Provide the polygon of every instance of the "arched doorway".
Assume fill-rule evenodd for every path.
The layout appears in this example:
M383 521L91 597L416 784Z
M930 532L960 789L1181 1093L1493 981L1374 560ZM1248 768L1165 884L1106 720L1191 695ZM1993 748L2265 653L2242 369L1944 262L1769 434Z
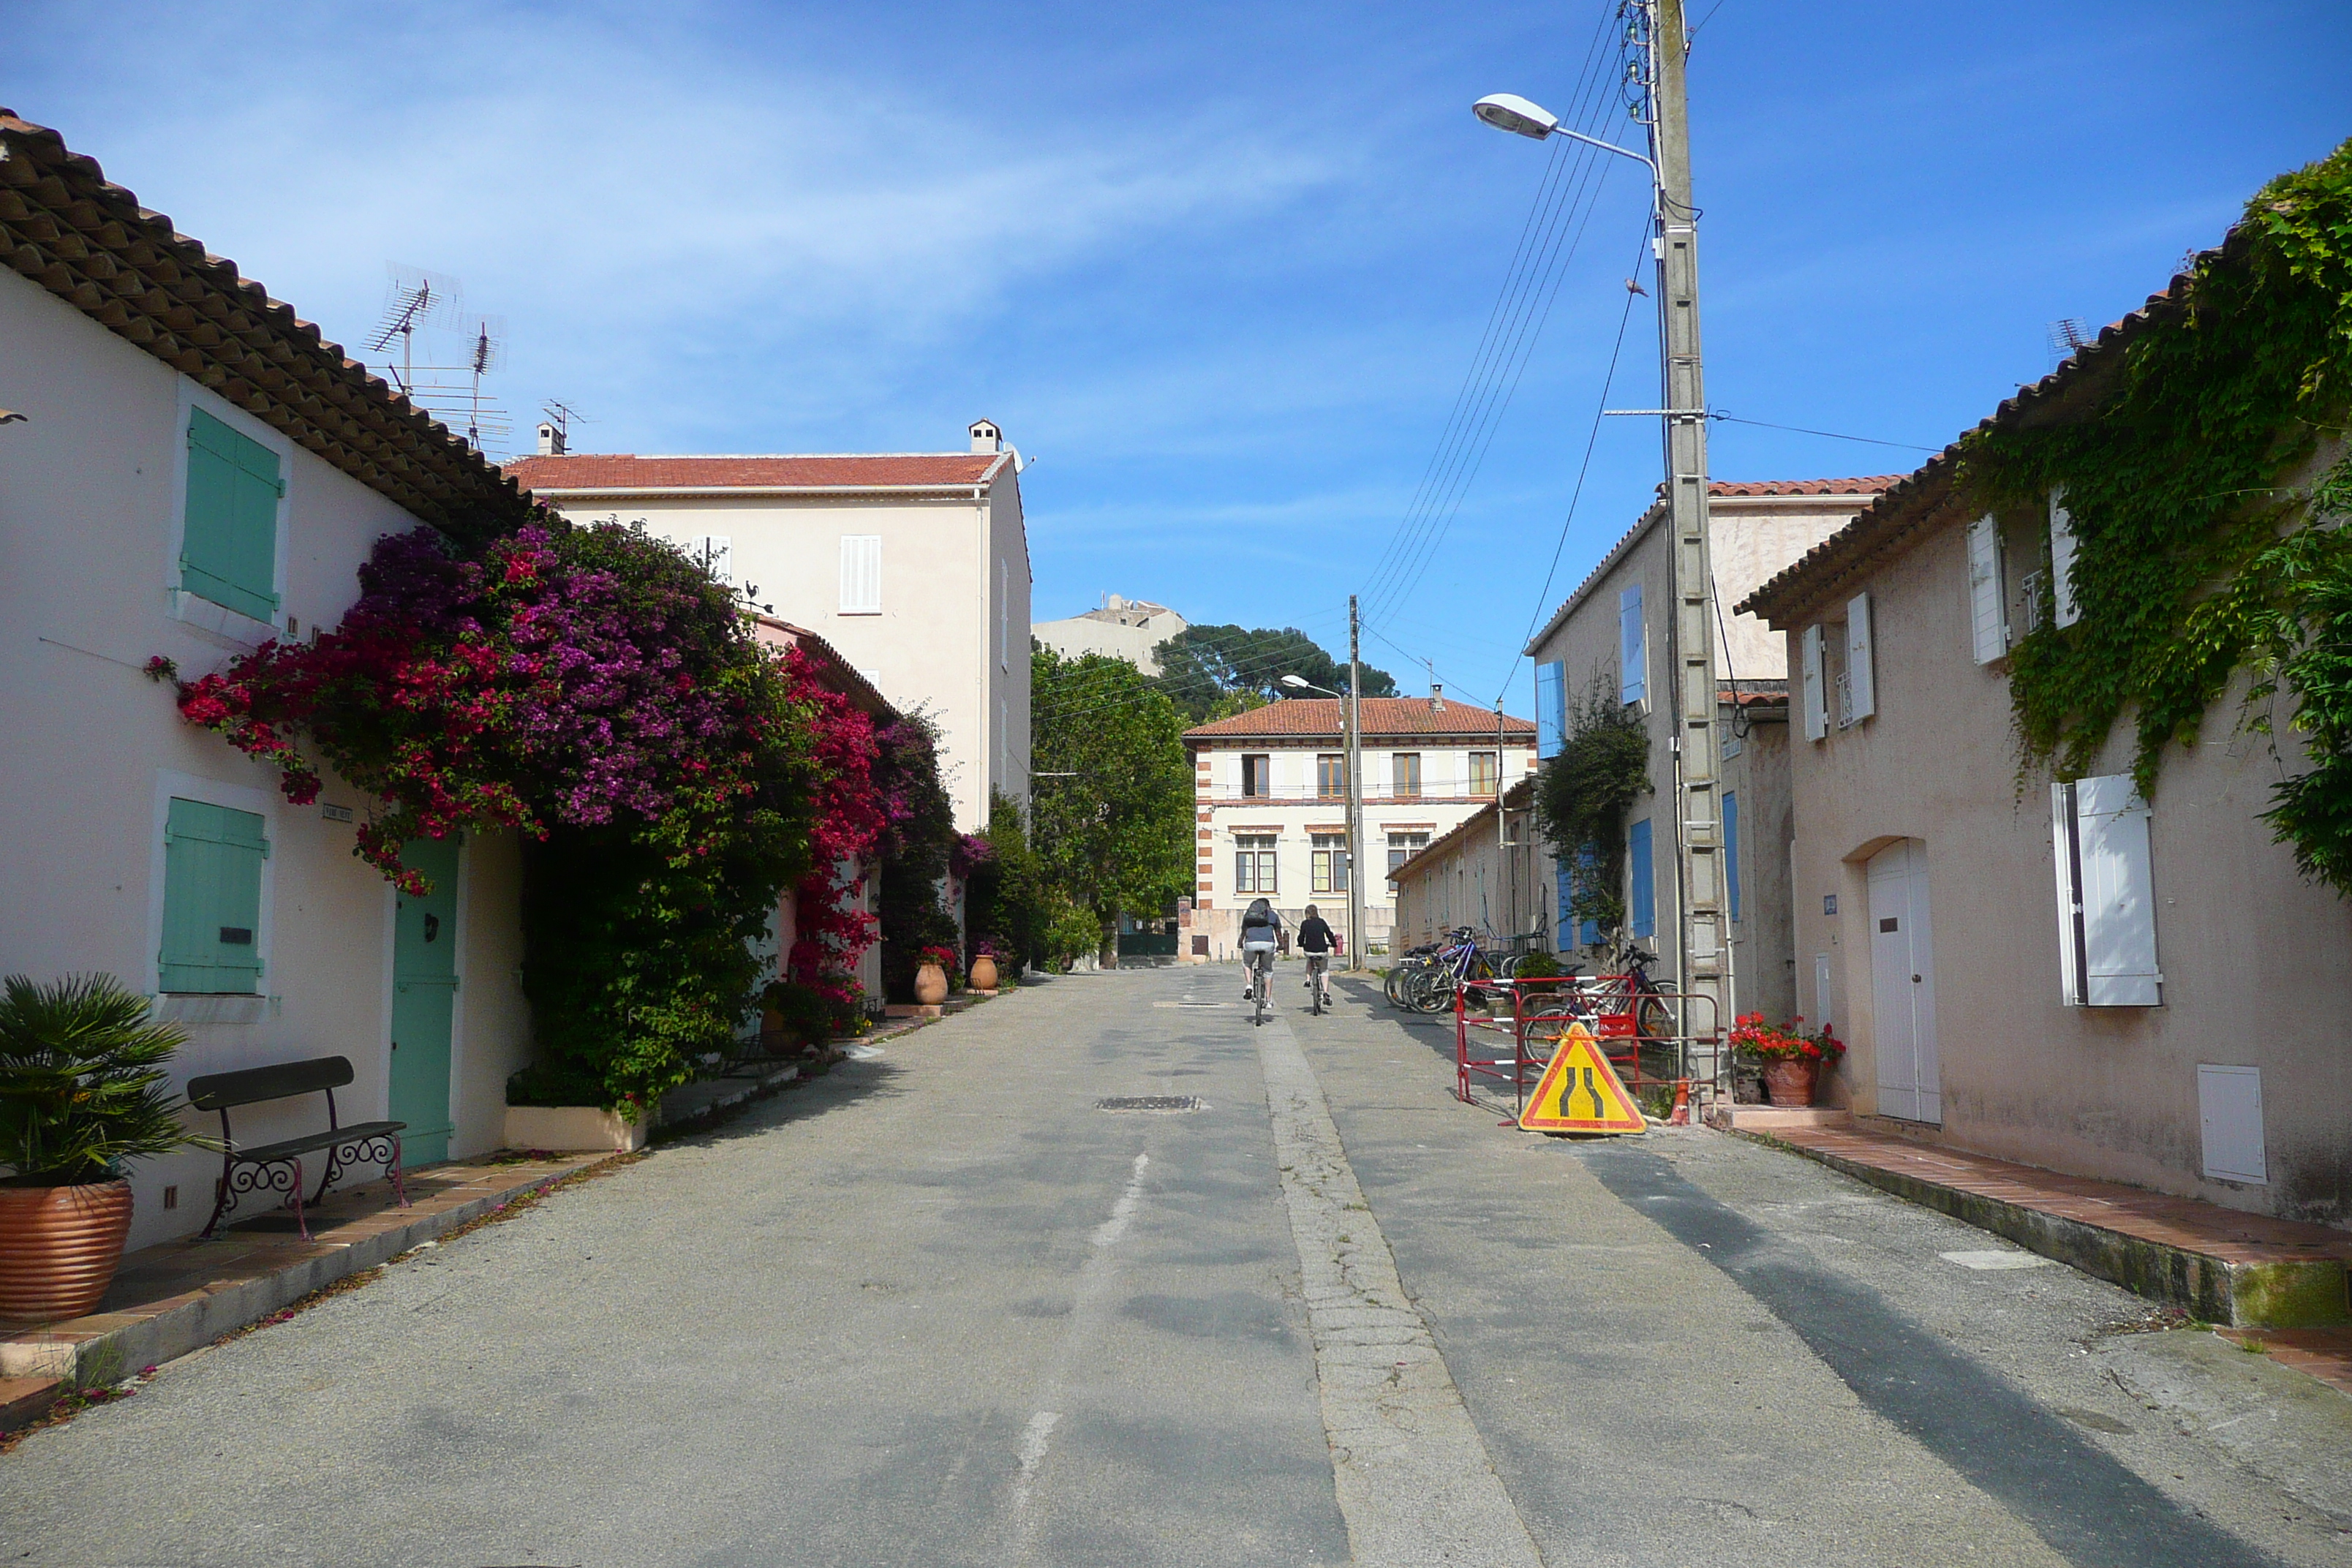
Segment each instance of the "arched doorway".
M1878 1106L1881 1115L1940 1124L1941 1113L1926 847L1921 840L1906 839L1879 851L1867 864Z

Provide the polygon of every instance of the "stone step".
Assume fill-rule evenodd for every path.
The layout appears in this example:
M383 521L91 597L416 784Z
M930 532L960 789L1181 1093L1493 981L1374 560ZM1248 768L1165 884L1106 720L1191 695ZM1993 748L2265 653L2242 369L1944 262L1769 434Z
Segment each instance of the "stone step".
M22 1377L0 1377L0 1432L14 1431L37 1419L47 1412L53 1403L66 1389L66 1384L58 1378L26 1376Z

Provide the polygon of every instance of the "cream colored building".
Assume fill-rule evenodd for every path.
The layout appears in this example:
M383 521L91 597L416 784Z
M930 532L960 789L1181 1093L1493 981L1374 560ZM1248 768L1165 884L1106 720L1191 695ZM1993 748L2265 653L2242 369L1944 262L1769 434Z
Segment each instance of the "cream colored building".
M188 1033L172 1079L334 1054L351 1058L356 1080L337 1096L344 1121L406 1120L410 1164L496 1150L502 1141L505 1079L529 1057L529 1017L520 985L520 851L511 834L474 835L454 851L454 874L429 900L407 900L352 852L369 800L331 773L315 805L289 805L268 769L180 720L170 686L149 680L141 667L160 655L192 679L273 638L296 639L337 624L358 593L356 572L378 537L430 523L453 530L514 526L528 510L494 468L387 390L309 325L37 126L0 116L0 166L15 168L0 219L0 404L25 416L0 427L0 729L13 739L0 762L0 971L48 981L71 973L110 973ZM133 1164L133 1247L195 1230L207 1217L219 1157L192 1152ZM239 1114L237 1136L255 1144L325 1127L316 1096ZM395 994L407 1037L395 1051Z
M1531 809L1533 780L1522 779L1498 805L1489 804L1388 873L1394 907L1391 939L1395 952L1435 942L1445 932L1465 925L1479 926L1479 914L1498 906L1507 911L1507 925L1496 928L1497 934L1513 934L1531 929L1534 919L1545 913L1549 893L1549 860L1536 831Z
M986 825L992 790L1026 804L1030 764L1030 563L1018 481L1019 458L984 419L971 426L969 453L738 457L640 457L548 453L510 462L507 469L540 500L577 520L637 521L705 562L769 615L821 635L900 711L927 713L940 725L942 769L961 830L974 833Z
M1066 659L1098 654L1125 660L1149 675L1158 675L1160 666L1155 651L1160 644L1185 630L1189 623L1167 606L1110 594L1101 606L1073 617L1034 624L1031 636Z
M1184 737L1195 764L1197 860L1194 906L1181 917L1180 958L1202 963L1234 956L1240 911L1255 897L1266 896L1293 925L1311 902L1344 935L1348 903L1347 786L1339 700L1294 698L1193 728ZM1535 727L1528 721L1445 700L1441 692L1429 698L1366 698L1361 700L1364 854L1376 871L1363 885L1367 951L1390 948L1393 906L1385 875L1528 776L1535 761ZM1463 920L1498 936L1515 934L1516 906L1498 890Z
M2072 537L2063 505L1990 512L1963 488L1954 447L1893 488L1816 552L1748 597L1745 607L1784 634L1800 689L1793 738L1795 936L1803 1012L1832 1020L1852 1047L1823 1098L1955 1145L2021 1162L2270 1214L2343 1224L2352 1217L2351 906L2329 889L2305 880L2260 817L2282 768L2258 736L2231 736L2225 693L2195 746L2168 748L2151 799L2134 791L2127 721L2080 780L2021 779L2008 677L2012 647L2049 621L2071 624L2074 589L2063 566ZM2094 417L2126 343L2169 301L2157 301L1998 410L1989 426L2077 423ZM2301 485L2344 451L2340 436L2287 484Z
M1641 711L1649 733L1652 790L1629 809L1623 899L1629 935L1659 957L1659 980L1669 984L1679 965L1677 835L1672 809L1675 727L1669 687L1673 561L1664 505L1654 502L1526 647L1536 668L1541 755L1559 752L1568 716L1594 691ZM1788 671L1782 639L1753 615L1731 614L1717 650L1726 842L1733 870L1728 891L1736 1012L1760 1010L1778 1018L1797 1011L1785 890L1790 824L1787 757ZM1892 475L1868 478L1710 483L1711 544L1719 604L1729 607L1835 532L1894 481ZM1570 868L1555 858L1549 867L1554 924L1563 951L1591 948L1608 934L1570 919Z

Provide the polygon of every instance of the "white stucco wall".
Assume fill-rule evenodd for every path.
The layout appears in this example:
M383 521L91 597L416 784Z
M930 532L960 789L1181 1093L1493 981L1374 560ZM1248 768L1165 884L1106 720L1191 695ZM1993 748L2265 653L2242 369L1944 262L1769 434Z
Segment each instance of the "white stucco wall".
M174 658L185 678L223 668L250 643L173 616L188 408L198 406L279 453L288 491L280 515L278 629L333 625L357 594L356 570L379 535L416 526L401 509L13 273L0 273L0 388L29 422L0 428L0 727L15 742L0 752L0 968L40 979L104 970L142 993L156 988L165 802L175 794L260 814L270 842L257 945L265 961L262 998L167 1003L190 1035L173 1079L326 1054L351 1057L357 1080L338 1098L347 1121L383 1116L388 1070L393 889L352 854L354 828L282 800L273 773L178 719L170 687L148 681L139 667L153 654ZM519 978L518 881L512 846L490 841L469 849L462 904L463 978L453 1067L454 1154L494 1149L501 1140L504 1079L527 1053L528 1032ZM209 1208L216 1157L191 1153L136 1166L133 1247L198 1227ZM239 1138L257 1141L323 1126L322 1104L257 1107L236 1121ZM357 792L331 776L320 802L364 810ZM215 626L234 625L199 604L184 610ZM164 1186L177 1186L177 1208L163 1208Z
M1004 476L994 484L944 497L917 495L561 493L545 498L574 521L636 522L684 546L713 534L729 538L737 584L756 585L756 601L780 618L824 636L901 711L925 710L941 725L941 762L960 828L970 833L985 826L992 788L1026 802L1029 773L1029 561L1017 482ZM840 591L841 539L873 534L883 540L880 613L844 613Z

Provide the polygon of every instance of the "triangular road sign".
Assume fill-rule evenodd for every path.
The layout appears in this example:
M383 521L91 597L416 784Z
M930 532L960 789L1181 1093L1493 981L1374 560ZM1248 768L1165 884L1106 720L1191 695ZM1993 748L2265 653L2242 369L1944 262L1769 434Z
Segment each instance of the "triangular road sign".
M1525 1131L1594 1133L1624 1133L1643 1131L1647 1122L1590 1031L1580 1022L1571 1024L1519 1119L1518 1126Z

